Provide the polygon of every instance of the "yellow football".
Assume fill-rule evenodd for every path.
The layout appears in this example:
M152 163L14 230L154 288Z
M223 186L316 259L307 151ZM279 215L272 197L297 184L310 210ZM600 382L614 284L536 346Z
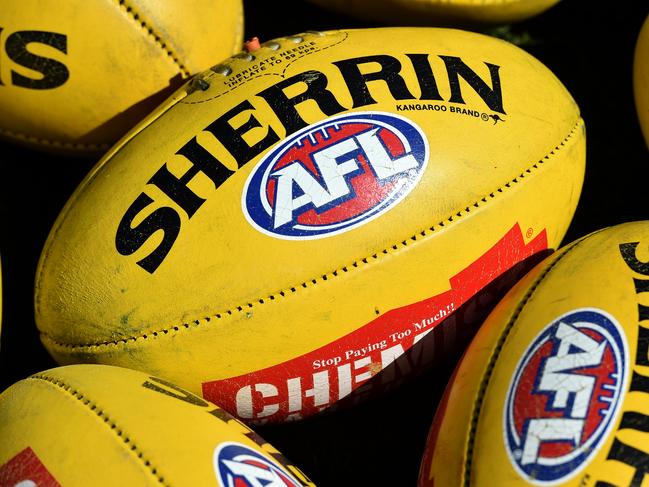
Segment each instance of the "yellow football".
M132 370L113 366L84 364L56 368L37 373L10 386L0 397L0 485L5 486L187 486L213 486L264 485L299 487L314 485L300 470L254 432L221 409L163 379Z
M638 221L606 228L566 245L536 266L497 305L472 341L448 386L431 428L420 473L420 486L560 485L565 486L642 485L649 462L649 374L649 330L646 326L649 283L649 221Z
M493 1L475 0L308 0L311 2L327 9L367 21L381 22L386 25L442 25L493 24L515 22L524 20L542 13L559 2L559 0L497 0Z
M633 82L635 102L636 109L641 128L647 145L649 148L649 15L645 20L637 39L634 53L633 74Z
M43 150L91 155L103 152L190 77L241 49L243 25L242 0L160 0L153 2L138 0L92 0L80 2L62 2L54 0L3 0L0 12L0 137Z
M585 165L585 133L578 107L559 80L542 64L514 45L477 33L434 28L383 28L307 33L267 42L258 50L237 55L185 85L103 157L70 198L50 232L39 263L35 288L35 314L43 343L59 363L98 362L136 368L165 377L213 401L247 422L280 421L305 417L337 403L355 390L380 392L449 351L472 330L466 325L487 305L477 293L524 259L558 246L572 218L580 193Z

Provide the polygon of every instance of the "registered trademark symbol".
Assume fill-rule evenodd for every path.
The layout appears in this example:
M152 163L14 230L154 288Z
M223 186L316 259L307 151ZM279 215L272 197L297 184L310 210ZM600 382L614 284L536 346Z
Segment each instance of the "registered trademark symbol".
M487 121L489 120L489 116L485 113L482 113L481 118L483 121Z
M522 456L522 451L519 449L517 449L512 452L515 459L519 460Z
M532 236L534 232L532 228L531 227L527 229L526 234L527 238L533 237Z

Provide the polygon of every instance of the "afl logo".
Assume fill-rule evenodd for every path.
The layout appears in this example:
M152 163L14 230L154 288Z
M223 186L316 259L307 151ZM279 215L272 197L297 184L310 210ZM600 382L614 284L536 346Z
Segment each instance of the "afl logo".
M330 118L296 132L261 160L253 170L246 183L242 199L243 210L249 222L261 232L283 239L313 239L341 233L364 224L395 206L414 188L424 172L429 156L427 140L421 129L404 117L382 112L356 112Z
M550 485L565 481L578 473L595 454L604 442L615 421L626 386L628 363L628 349L624 332L614 318L601 310L588 308L573 311L558 318L544 329L527 349L515 370L507 395L504 419L504 432L507 452L516 470L529 482L539 485Z
M224 487L259 487L263 486L284 487L302 487L300 483L282 468L259 453L241 444L233 442L226 442L219 445L214 453L214 467L220 484Z

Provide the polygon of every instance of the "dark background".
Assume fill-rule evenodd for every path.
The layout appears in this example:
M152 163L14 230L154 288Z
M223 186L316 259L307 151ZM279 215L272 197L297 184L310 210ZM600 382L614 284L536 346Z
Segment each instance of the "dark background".
M470 28L512 41L539 59L561 79L581 108L587 131L587 170L581 199L564 244L601 227L647 218L649 211L649 179L645 177L649 154L641 134L633 99L632 72L633 54L638 32L649 11L649 2L642 0L599 2L584 0L563 0L548 11L529 20L509 25ZM423 375L394 393L357 407L295 424L259 428L258 432L295 463L320 486L383 485L406 486L415 484L426 436L439 398L449 374L450 366L436 369ZM40 344L34 320L32 298L36 264L50 228L67 198L96 161L59 157L0 142L0 255L2 266L2 329L0 349L0 391L28 375L56 365ZM246 38L257 36L263 41L305 31L379 26L375 24L334 14L298 0L276 2L245 0Z

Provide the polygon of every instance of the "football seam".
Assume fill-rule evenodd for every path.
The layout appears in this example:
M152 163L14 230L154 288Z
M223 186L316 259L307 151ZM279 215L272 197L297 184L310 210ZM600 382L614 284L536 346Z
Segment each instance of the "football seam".
M520 4L524 3L524 0L470 0L466 1L450 0L441 0L437 2L440 4L445 4L461 6L477 7L492 6L498 6L510 4Z
M547 276L563 259L567 255L584 241L587 236L584 237L573 243L547 267L530 287L519 304L516 308L505 328L500 335L497 343L487 365L486 371L483 375L476 398L476 402L471 416L469 433L467 438L466 451L466 460L463 471L464 475L462 485L465 487L470 487L470 476L472 468L474 446L477 427L487 388L498 358L512 329L516 323L520 315L527 304L532 298L538 288ZM589 235L591 236L603 230L600 230Z
M179 59L177 55L167 43L163 41L162 36L158 34L156 30L143 19L135 8L126 0L117 0L119 8L125 12L127 16L140 25L141 29L145 31L149 37L152 37L155 42L161 49L173 62L180 71L184 78L191 77L191 72Z
M82 149L101 150L107 149L110 145L109 143L81 143L62 141L38 137L6 129L0 128L0 134L16 139L27 142L57 147L66 148Z
M43 374L36 374L27 378L27 380L42 380L66 392L84 405L106 424L123 442L127 447L156 479L161 484L168 487L170 485L164 481L164 477L158 473L157 469L153 467L150 461L146 459L143 452L121 428L106 414L104 409L101 408L96 404L70 385L55 377L48 376Z
M96 348L124 346L132 342L157 338L199 326L204 323L209 323L214 319L224 319L236 312L243 313L248 313L251 308L295 294L299 288L307 288L351 271L352 269L379 259L381 255L388 255L402 247L406 247L420 238L435 232L436 227L444 228L473 211L471 207L480 208L517 183L548 160L566 144L583 124L583 120L580 116L569 134L556 146L540 159L517 176L495 190L436 224L422 230L409 237L373 254L354 261L350 264L313 278L308 279L301 283L257 299L205 317L161 329L141 332L137 335L119 338L109 341L80 344L64 343L52 337L46 332L40 331L41 339L60 349L75 350L84 349L88 350Z
M200 104L208 102L219 98L245 85L253 80L268 76L278 76L285 80L287 70L296 62L310 55L322 52L330 48L332 48L346 41L349 36L348 31L333 31L337 33L341 32L345 35L341 39L330 45L297 55L295 58L290 60L284 67L281 73L265 73L256 75L237 85L209 98L193 101L182 100L180 103L188 105ZM206 76L202 79L206 82L211 83L216 76L227 77L231 77L242 70L236 71L231 68L231 61L238 58L234 55L215 66L225 66L232 69L232 73L226 76L216 72L212 69L208 70ZM278 42L282 40L290 39L290 36L286 38L279 38L273 39L267 42ZM322 32L317 36L330 36L331 34L326 32ZM310 33L306 32L291 37L300 37ZM266 46L263 46L259 49L269 49L273 52L276 52ZM250 64L254 61L248 61Z

